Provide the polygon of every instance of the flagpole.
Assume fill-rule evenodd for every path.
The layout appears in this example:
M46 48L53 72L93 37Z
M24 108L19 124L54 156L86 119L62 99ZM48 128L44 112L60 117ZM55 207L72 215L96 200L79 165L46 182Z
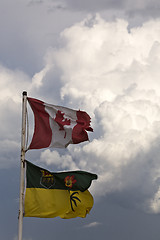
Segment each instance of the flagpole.
M26 149L25 149L26 131L26 121L27 97L27 93L25 90L23 93L22 111L22 122L21 139L21 154L20 171L20 188L19 205L19 214L18 219L19 223L18 230L18 240L22 240L22 236L23 220L23 210L24 186L24 181L25 163L25 153Z

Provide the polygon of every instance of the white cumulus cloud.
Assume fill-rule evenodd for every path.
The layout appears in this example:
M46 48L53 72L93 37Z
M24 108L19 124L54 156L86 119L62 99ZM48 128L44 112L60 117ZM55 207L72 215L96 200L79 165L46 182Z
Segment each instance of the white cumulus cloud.
M67 169L76 168L96 172L100 177L92 186L94 193L100 196L105 194L109 194L114 192L133 191L135 195L140 194L138 199L135 205L154 211L155 203L151 203L151 199L156 199L160 174L158 163L159 150L160 106L160 88L159 81L160 75L159 70L160 60L159 56L160 46L160 20L146 22L145 24L140 27L132 29L128 32L128 23L122 19L112 22L106 22L98 14L89 26L90 17L64 30L61 35L63 42L63 47L57 49L51 49L46 56L46 64L54 64L61 82L60 89L62 100L64 104L74 108L79 108L88 112L92 118L92 125L94 129L94 133L89 133L90 141L82 144L69 146L67 154L61 154L56 151L46 150L41 154L41 161L51 164L55 164L59 169ZM52 81L49 75L50 69L48 73L48 83ZM45 87L45 78L42 82ZM144 204L148 201L147 206Z
M97 222L94 222L90 223L86 225L85 224L85 228L90 228L95 227L101 224L102 223Z

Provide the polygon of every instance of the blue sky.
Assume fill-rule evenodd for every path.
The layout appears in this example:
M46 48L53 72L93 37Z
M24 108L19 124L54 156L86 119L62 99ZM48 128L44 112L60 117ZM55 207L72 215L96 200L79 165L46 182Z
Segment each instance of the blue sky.
M99 177L97 181L93 181L90 191L95 201L93 209L85 219L78 218L69 220L63 220L59 218L50 219L24 218L23 240L41 240L45 238L69 239L73 237L77 239L96 239L100 237L115 240L121 239L125 240L159 240L160 202L160 182L159 151L160 139L159 131L160 125L160 74L159 70L160 62L160 5L158 1L129 1L89 0L81 1L63 0L59 1L49 0L31 0L21 1L1 0L0 5L0 30L1 34L0 49L0 176L1 203L0 230L1 239L12 240L17 240L18 224L20 161L21 118L22 92L27 90L28 96L37 98L48 103L55 104L86 111L91 116L94 132L89 134L90 141L76 145L70 145L66 150L54 149L31 150L26 153L26 158L34 163L52 171L71 170L79 169L96 173ZM33 115L28 105L29 123L29 142L33 131Z

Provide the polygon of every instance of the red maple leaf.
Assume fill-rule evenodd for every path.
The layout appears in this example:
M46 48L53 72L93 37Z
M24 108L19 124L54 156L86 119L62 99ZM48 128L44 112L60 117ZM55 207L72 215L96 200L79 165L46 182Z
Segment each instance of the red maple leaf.
M64 125L70 125L70 119L64 118L64 113L62 113L59 109L56 114L56 118L54 119L60 127L59 130L64 130Z

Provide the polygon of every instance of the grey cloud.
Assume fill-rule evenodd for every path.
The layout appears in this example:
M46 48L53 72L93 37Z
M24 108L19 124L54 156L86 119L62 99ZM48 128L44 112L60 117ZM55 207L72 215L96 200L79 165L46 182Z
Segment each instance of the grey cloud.
M122 0L119 1L115 0L103 0L95 1L97 0L92 0L84 1L86 0L79 1L69 0L65 0L66 3L71 7L78 10L91 11L96 11L96 12L109 9L109 8L114 10L115 9L120 9L127 12L132 10L132 11L136 13L136 11L143 11L148 10L148 14L154 10L159 9L160 5L158 1L157 0L153 1L149 0L149 1L142 0L144 1L139 1L137 0L133 2L134 1L128 0L130 1Z
M35 6L41 4L45 3L44 2L44 0L29 0L28 2L28 6Z
M46 11L50 12L58 10L59 11L65 11L63 10L74 12L92 13L92 14L96 13L100 13L108 20L112 20L114 19L123 17L123 18L128 20L129 22L129 26L132 27L138 25L140 25L151 18L157 18L160 16L159 12L160 8L160 4L157 0L153 1L149 0L150 1L139 1L137 0L133 2L132 0L127 1L125 0L98 0L100 1L93 0L89 0L85 1L85 0L80 1L68 0L54 1L50 0L46 1L36 0L31 0L33 1L29 1L29 5L32 6L39 5L43 5L44 8L46 8Z
M86 1L84 0L80 1L68 0L64 0L64 4L66 5L66 8L75 11L79 11L89 13L102 13L104 17L108 20L112 20L114 19L123 17L123 18L128 20L129 22L129 26L130 28L136 26L136 25L140 25L144 22L152 18L159 18L160 16L160 5L158 1L157 0L153 1L149 0L150 1L139 1L137 0L133 2L132 0L127 1L125 0L119 0L121 1L113 0L99 0L101 1L91 0Z
M97 0L92 0L84 1L86 0L78 1L70 0L66 0L66 1L68 5L69 6L73 8L79 10L90 11L94 11L98 12L97 11L106 9L111 8L122 8L124 5L125 1L121 0L120 1L112 0L103 0L95 1Z
M0 141L0 149L1 147L0 154L0 169L9 168L11 168L13 166L19 166L20 156L20 141L12 141L5 139L7 140Z

